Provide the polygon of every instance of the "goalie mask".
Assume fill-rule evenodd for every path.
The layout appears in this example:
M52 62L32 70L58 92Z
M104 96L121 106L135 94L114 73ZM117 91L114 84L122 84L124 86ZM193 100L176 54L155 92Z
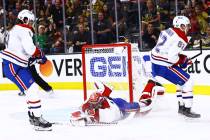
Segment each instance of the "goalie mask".
M175 18L174 16L173 23L174 28L178 28L185 32L186 35L187 33L191 27L190 22L190 20L185 16L176 16ZM185 26L183 30L182 24L183 25Z
M21 11L20 11L17 18L21 21L24 23L22 24L27 24L27 25L31 24L31 26L32 26L35 20L35 16L34 15L31 11L25 9Z
M88 100L89 103L93 104L97 104L100 100L101 94L99 92L95 92L91 94Z

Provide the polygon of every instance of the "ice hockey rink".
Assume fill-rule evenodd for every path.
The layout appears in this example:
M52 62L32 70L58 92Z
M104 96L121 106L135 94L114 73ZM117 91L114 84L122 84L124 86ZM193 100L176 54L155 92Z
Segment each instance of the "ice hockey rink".
M40 95L42 99L42 105L44 118L52 122L62 122L64 125L54 125L52 131L35 131L29 123L27 113L27 107L25 103L26 97L18 96L18 91L0 91L0 113L1 111L0 120L0 140L179 140L210 140L210 96L198 95L194 95L194 105L193 110L196 112L201 113L201 119L189 119L177 114L177 104L175 94L167 94L157 98L152 111L149 114L140 116L119 124L115 124L108 126L97 126L79 127L75 127L68 125L69 122L70 112L76 109L83 102L82 91L77 91L57 90L53 96L50 96L45 93L41 93Z

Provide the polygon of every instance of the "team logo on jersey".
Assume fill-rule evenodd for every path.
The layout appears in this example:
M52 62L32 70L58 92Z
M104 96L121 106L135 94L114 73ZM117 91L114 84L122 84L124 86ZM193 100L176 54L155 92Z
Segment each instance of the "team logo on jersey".
M45 64L40 64L39 69L42 75L48 77L52 74L53 70L53 66L51 61L49 60L47 60Z

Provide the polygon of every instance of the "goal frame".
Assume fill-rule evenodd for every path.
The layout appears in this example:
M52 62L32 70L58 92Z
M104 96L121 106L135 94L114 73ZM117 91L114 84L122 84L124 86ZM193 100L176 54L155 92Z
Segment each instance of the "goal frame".
M85 101L87 98L87 85L86 72L85 53L85 49L90 48L101 48L106 47L104 48L119 47L127 47L127 51L128 61L127 66L128 64L128 79L129 87L128 85L129 89L129 97L130 95L129 99L132 104L133 100L133 92L132 75L132 51L131 44L127 43L120 43L116 44L98 44L88 45L84 45L82 48L82 61L83 83L84 99Z

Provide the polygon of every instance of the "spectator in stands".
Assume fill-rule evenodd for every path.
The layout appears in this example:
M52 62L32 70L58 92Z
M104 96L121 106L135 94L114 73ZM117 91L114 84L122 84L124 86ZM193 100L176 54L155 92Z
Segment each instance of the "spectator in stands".
M53 21L56 25L57 29L62 30L63 26L63 14L61 2L60 0L55 0L55 5L53 5L46 10L47 15L51 15L53 19Z
M74 15L73 14L74 6L72 1L67 1L66 4L66 8L67 18L68 16L73 17Z
M81 49L83 45L90 44L91 39L90 38L90 32L85 30L84 25L85 24L78 24L78 32L74 33L73 36L73 44L74 44L73 48L73 52L76 53L81 52Z
M149 23L153 24L154 27L159 27L159 23L160 17L157 13L157 10L154 4L153 0L148 0L146 1L146 5L145 9L143 9L141 13L142 13L142 22L143 30L145 29L146 25L150 24Z
M105 20L109 20L110 18L110 8L109 10L107 4L104 4L103 7L102 12L103 10L104 18Z
M72 3L72 8L71 6L72 10L72 16L76 18L78 15L81 15L84 7L82 6L80 5L82 5L82 1L80 0L74 0Z
M142 37L144 47L143 45L143 47L150 50L156 45L159 35L160 31L152 26L154 25L150 23L147 25L147 28Z
M15 7L12 11L14 16L17 17L18 13L20 12L22 8L21 9L21 4L18 2L16 2L15 5Z
M78 32L79 26L81 24L83 24L84 30L88 31L89 29L88 23L86 18L82 15L79 15L78 18L77 24L73 29L74 34L75 33Z
M120 3L119 1L116 6L117 8L117 18L118 24L117 22L118 31L119 35L124 35L126 30L125 17L124 9L123 8L121 4ZM113 5L111 9L110 16L110 20L112 27L112 31L115 35L116 33L116 26L115 11L115 6Z
M198 19L196 15L195 10L193 7L190 12L188 10L189 20L190 18L191 27L189 31L189 35L193 37L194 39L198 39L200 35L200 28Z
M200 32L201 34L205 34L206 31L208 26L208 21L207 23L208 18L208 14L204 11L201 9L200 5L196 5L195 8L196 17L198 21L200 28Z
M207 30L205 35L202 40L204 46L209 47L210 45L210 24L207 28Z
M169 6L170 8L168 1L166 0L159 0L159 2L157 6L158 7L157 10L159 16L160 14L160 29L162 30L171 26L171 23L168 21L170 21L169 10Z
M51 48L50 49L50 53L54 54L57 53L64 53L64 49L63 40L61 32L57 29L53 36L53 43Z
M97 13L103 10L103 6L104 4L103 0L95 0L93 3L92 1L93 5L93 10L96 14Z
M50 53L60 53L64 52L63 44L63 40L61 32L57 29L56 24L52 22L51 21L47 27L46 25L46 33L48 37L48 42L50 50Z
M57 53L64 53L64 49L63 46L64 48L63 44L63 40L61 32L57 30L54 34L53 39L54 43L53 43L51 48L50 49L50 53L54 54Z
M101 12L99 12L98 15L98 19L94 24L94 30L96 34L96 42L99 44L103 44L110 43L111 27L111 22L110 24L109 20L105 20L104 17L103 13Z
M73 45L74 47L73 40L73 32L71 32L69 26L66 26L65 30L66 28L66 40L67 52L69 53L73 53Z
M47 25L45 24L49 23L49 19L48 18L45 14L45 13L44 9L40 9L38 14L36 15L38 15L37 19L37 23L40 24Z
M46 0L45 5L45 14L48 18L49 17L51 16L50 9L52 9L52 0Z
M210 1L209 0L205 0L205 2L203 2L204 8L206 12L207 12L209 16L208 17L208 22L210 25Z
M49 48L47 43L48 39L46 32L45 26L43 25L39 25L38 29L38 33L35 37L36 41L36 44L38 44L39 48L46 54L50 53L49 52Z
M7 26L6 27L7 29L11 29L15 24L16 22L16 18L12 11L8 11L7 17L6 20Z

